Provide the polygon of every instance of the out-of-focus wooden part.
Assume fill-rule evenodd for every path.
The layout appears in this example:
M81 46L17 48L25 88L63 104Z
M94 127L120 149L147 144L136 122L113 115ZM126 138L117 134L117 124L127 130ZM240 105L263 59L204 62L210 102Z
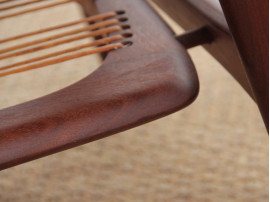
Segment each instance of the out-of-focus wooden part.
M213 42L209 44L203 44L203 47L222 64L247 92L253 99L254 96L243 65L236 46L230 32L223 13L218 0L152 0L159 6L182 27L186 30L192 30L200 28L205 26L209 27L211 33L214 38Z
M200 45L213 43L214 39L211 30L208 26L204 26L197 29L192 30L188 31L183 34L176 36L175 38L187 49Z
M261 113L264 119L265 124L268 130L269 118L269 9L269 0L263 0L259 1L257 0L239 1L231 0L220 0L223 9L231 31L240 52L241 57L245 66L246 71L250 82L258 105Z

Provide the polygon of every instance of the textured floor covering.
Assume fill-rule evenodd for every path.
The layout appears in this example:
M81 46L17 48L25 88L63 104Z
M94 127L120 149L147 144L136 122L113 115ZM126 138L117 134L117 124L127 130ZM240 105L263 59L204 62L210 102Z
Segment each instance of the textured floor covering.
M28 201L80 201L160 201L179 202L183 201L224 202L230 201L257 202L268 201L268 137L256 105L223 68L210 56L203 49L199 47L189 51L197 68L200 79L201 89L198 99L188 108L164 118L108 138L12 168L0 172L0 201ZM38 97L63 87L81 78L96 68L99 62L93 63L89 68L89 61L97 58L87 58L67 63L58 67L53 67L0 79L0 107L5 107ZM79 17L78 11L74 10L76 6L65 6L60 9L51 9L50 13L42 12L37 15L35 22L30 25L32 15L25 15L15 27L11 25L11 21L0 22L0 36L4 37L18 30L24 31L26 26L28 30L38 28L45 24L56 23L60 20L68 21ZM62 17L51 20L55 14Z

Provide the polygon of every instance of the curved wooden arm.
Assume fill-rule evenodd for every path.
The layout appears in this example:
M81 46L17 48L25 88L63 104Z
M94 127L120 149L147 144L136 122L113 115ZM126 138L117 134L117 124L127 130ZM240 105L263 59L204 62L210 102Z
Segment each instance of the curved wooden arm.
M227 71L234 77L250 96L254 99L253 91L252 90L245 71L245 68L239 56L238 50L232 37L224 15L220 6L218 0L152 0L156 3L172 18L182 27L186 30L195 30L205 26L207 26L212 35L215 39L209 44L203 44L203 46L216 60L220 62Z
M100 68L84 79L64 89L38 99L9 108L0 111L0 168L4 169L28 161L111 135L159 118L176 111L190 104L195 98L198 92L198 79L192 63L185 50L174 39L172 33L160 19L143 0L130 1L122 0L109 1L105 0L97 0L97 6L101 12L116 10L125 10L128 23L131 27L133 45L125 48L113 51L109 54Z

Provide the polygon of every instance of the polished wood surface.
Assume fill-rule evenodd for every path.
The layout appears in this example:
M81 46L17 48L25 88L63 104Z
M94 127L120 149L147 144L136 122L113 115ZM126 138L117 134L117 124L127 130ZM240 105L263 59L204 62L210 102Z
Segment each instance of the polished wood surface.
M57 152L92 141L117 133L164 116L174 112L188 105L196 98L199 87L196 71L185 49L174 39L173 34L154 11L142 0L131 1L121 0L110 1L106 0L97 0L96 5L100 12L123 10L128 20L125 24L131 25L130 29L121 31L114 34L129 32L133 36L126 39L127 47L110 52L103 62L102 66L93 73L80 81L64 89L41 98L12 107L0 111L0 170L31 160ZM85 12L91 12L93 8L85 8Z
M175 36L175 37L179 42L182 45L187 49L200 45L207 44L211 44L214 40L214 36L212 35L211 28L207 27L209 26L203 26L205 27L200 27L200 28L188 31L183 34Z
M259 1L255 0L242 1L228 0L220 0L223 9L231 31L240 52L241 57L244 63L246 71L254 93L256 101L259 107L261 113L264 119L265 124L268 130L269 118L269 9L269 0L263 0Z
M211 33L214 38L213 42L209 44L203 44L203 47L224 66L227 70L239 83L254 100L254 96L245 70L244 64L243 66L238 50L232 37L221 7L220 6L217 0L152 0L159 6L182 27L188 31L192 30L196 30L206 26L209 28Z

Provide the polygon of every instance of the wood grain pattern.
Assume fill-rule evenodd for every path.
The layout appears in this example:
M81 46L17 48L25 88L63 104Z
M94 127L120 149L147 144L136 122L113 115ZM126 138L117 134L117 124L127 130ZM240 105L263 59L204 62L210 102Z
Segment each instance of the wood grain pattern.
M265 124L268 130L269 124L269 9L269 1L265 0L265 1L250 0L246 1L220 0L223 9L236 43L240 52L242 60L243 60L247 74L256 98L255 98L259 107L261 113L264 119Z
M64 89L41 98L6 109L0 110L0 170L31 160L70 148L114 134L156 119L176 111L190 104L196 97L199 86L197 76L193 65L184 48L173 39L173 34L154 11L142 0L131 1L123 0L97 0L96 5L101 12L124 10L128 19L127 23L132 27L129 31L134 36L127 40L132 42L132 46L113 51L108 54L101 67L84 79ZM90 12L93 8L84 8Z
M243 64L242 63L238 50L232 37L221 8L217 0L152 0L159 6L182 27L187 31L191 30L195 30L202 27L207 26L210 30L215 40L210 44L204 44L203 47L224 66L229 73L234 77L250 96L254 99L253 91L252 90Z

